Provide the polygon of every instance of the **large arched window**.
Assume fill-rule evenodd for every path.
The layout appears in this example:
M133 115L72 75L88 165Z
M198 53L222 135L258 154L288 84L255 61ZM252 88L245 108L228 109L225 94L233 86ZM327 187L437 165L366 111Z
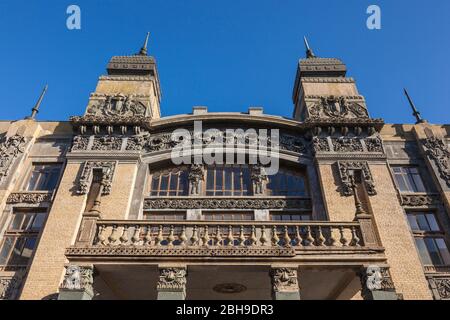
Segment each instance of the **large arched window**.
M305 176L300 172L292 171L284 169L280 169L280 171L276 174L268 177L267 190L267 194L271 196L308 196L308 191L306 185Z
M234 165L236 166L213 166L207 167L206 182L206 196L245 196L251 194L251 185L250 172L248 166Z
M188 190L189 186L188 181L188 172L186 167L177 167L175 168L152 172L151 193L150 191L151 196L184 196L188 195Z

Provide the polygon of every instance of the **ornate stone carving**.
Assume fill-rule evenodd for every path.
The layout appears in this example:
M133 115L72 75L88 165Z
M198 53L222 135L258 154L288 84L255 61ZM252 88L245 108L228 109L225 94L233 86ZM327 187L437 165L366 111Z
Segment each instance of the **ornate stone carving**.
M199 195L201 192L201 182L204 181L204 169L203 165L199 164L192 164L190 168L189 175L188 174L189 186L189 194L192 195Z
M159 280L157 284L157 291L184 291L186 288L186 268L177 267L167 268L161 268L160 273Z
M297 276L297 268L291 268L285 267L287 268L277 268L271 269L271 273L273 289L274 292L295 292L299 291L299 288Z
M88 149L89 138L88 136L84 136L76 135L78 136L74 136L73 140L72 147L71 151L83 151Z
M103 136L99 137L95 137L93 143L92 150L100 150L105 151L116 150L120 150L121 148L122 142L122 138L113 136Z
M435 195L423 195L409 194L407 195L401 195L401 202L403 206L414 207L427 206L436 204L439 200L439 197Z
M107 195L111 193L111 189L112 181L115 169L116 163L115 161L87 161L84 165L81 176L79 182L77 193L80 194L87 194L89 190L89 186L90 186L94 169L101 169L103 174L102 181L103 188L102 195Z
M369 118L368 113L364 101L362 97L333 96L332 96L307 97L308 100L317 100L314 102L307 102L309 117L315 119L330 118L334 119L357 118Z
M264 194L264 191L265 183L268 179L267 175L263 166L262 166L258 164L256 165L251 165L250 168L250 172L253 189L253 194L256 195L260 195Z
M446 182L449 187L450 185L450 152L446 143L441 139L434 137L426 139L424 145L427 149L427 155L432 159L433 159L437 167L442 178Z
M8 204L17 204L21 203L34 204L38 204L44 202L51 202L53 193L51 192L41 193L43 192L18 192L16 193L11 193L8 198L7 201Z
M352 185L351 178L352 172L360 171L362 180L369 195L376 195L375 185L369 167L368 163L364 161L339 161L338 164L339 173L342 185L344 195L349 196L353 195Z
M282 150L291 151L297 153L306 153L307 151L304 141L302 138L290 135L285 134L281 134L280 137L280 149Z
M384 152L383 150L383 146L381 138L378 136L373 136L375 137L370 137L365 139L364 141L366 145L368 153L369 152Z
M261 199L249 198L230 198L220 199L202 198L198 199L186 198L167 198L163 199L159 198L153 199L145 199L144 204L144 210L155 209L177 209L181 210L190 209L290 209L301 209L310 210L312 205L310 199L277 199L265 198Z
M63 282L60 288L67 290L85 290L89 292L93 292L93 266L86 266L70 265L67 266Z
M430 286L432 289L436 299L441 300L450 300L450 278L448 277L433 277L429 279Z
M385 267L380 267L376 265L372 265L362 270L360 276L362 287L362 296L368 296L370 292L379 291L386 291L395 292L395 288L389 272L389 269Z
M342 137L338 138L332 139L333 148L335 152L363 152L363 148L362 146L359 138L353 138Z
M148 142L150 135L149 133L146 133L142 135L136 135L132 137L128 138L126 149L127 150L141 151Z
M4 138L2 142L0 142L0 182L8 175L14 160L15 160L19 153L23 153L24 151L25 138L17 134L8 138Z
M328 152L330 151L330 147L326 138L320 138L315 136L315 137L312 138L312 145L315 153L316 152Z
M138 116L146 116L146 107L144 103L132 95L127 96L120 93L115 95L92 95L91 100L86 112L87 115L100 116L123 116L127 117Z

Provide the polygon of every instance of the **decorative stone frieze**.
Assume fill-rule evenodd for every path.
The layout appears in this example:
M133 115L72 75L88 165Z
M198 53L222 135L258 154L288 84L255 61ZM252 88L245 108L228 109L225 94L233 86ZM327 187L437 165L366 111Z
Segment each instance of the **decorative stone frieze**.
M297 274L297 268L285 267L281 268L275 268L271 269L271 274L273 290L275 292L298 292L299 288Z
M382 141L381 137L377 135L378 136L370 137L366 138L364 141L368 152L384 152L383 147Z
M433 160L436 166L439 171L441 178L446 182L449 187L450 185L450 152L447 145L444 140L436 137L426 138L424 145L427 149L426 152L429 157Z
M88 149L89 139L89 137L88 136L84 136L76 135L78 136L74 136L71 150L72 152L75 151L84 151Z
M159 279L157 285L157 291L185 291L186 287L186 274L187 276L186 268L182 267L168 267L166 268L160 268L160 274Z
M403 206L410 207L417 207L435 205L439 202L439 196L437 195L428 195L406 194L402 194L401 197L401 203Z
M79 180L77 194L87 194L91 183L94 169L101 169L103 174L102 181L102 195L107 195L111 193L111 189L112 181L116 165L116 161L86 161L83 167L81 176Z
M352 172L359 171L361 172L361 177L365 187L368 194L372 196L377 194L375 188L375 184L373 180L372 175L367 162L365 161L338 161L339 176L341 180L343 192L344 196L352 196L353 194L352 183L351 178Z
M86 266L70 265L65 268L65 273L63 281L60 287L60 298L62 293L73 292L85 292L88 296L93 297L93 273L94 269L92 265Z
M96 151L100 150L103 151L120 150L121 148L122 142L122 138L121 137L111 136L102 136L100 137L95 137L93 143L92 150Z
M363 152L363 148L361 142L359 138L355 138L339 137L341 138L336 138L332 139L332 143L334 151L337 152Z
M222 199L212 198L198 198L194 199L190 198L153 198L148 198L144 200L144 210L157 209L177 209L181 210L192 209L289 209L310 210L312 206L310 199L291 199L269 198L226 198Z
M100 116L123 116L127 117L140 116L145 116L147 108L144 102L139 99L140 96L126 95L120 93L115 95L93 94L91 95L91 99L87 108L86 113L87 115ZM142 98L148 98L146 95Z
M7 199L7 203L10 204L22 204L20 203L29 204L39 204L45 202L51 202L53 193L51 192L17 192L15 193L11 193Z
M307 107L308 117L314 119L321 119L325 118L338 119L343 120L341 119L364 118L369 118L369 117L363 96L306 96L305 98Z
M9 173L12 165L14 161L18 156L19 154L24 152L25 139L23 136L16 134L16 135L2 139L4 140L0 142L0 183Z

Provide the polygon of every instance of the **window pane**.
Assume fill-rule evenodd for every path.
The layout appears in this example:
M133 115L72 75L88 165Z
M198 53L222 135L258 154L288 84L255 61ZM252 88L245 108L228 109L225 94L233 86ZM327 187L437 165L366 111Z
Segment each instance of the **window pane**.
M431 231L440 231L440 229L435 217L434 214L426 214L426 218L430 227Z
M450 254L447 247L445 242L444 239L440 238L438 238L434 240L436 240L436 244L440 253L441 257L443 261L443 264L448 265L450 265Z
M442 261L440 256L439 251L433 238L425 238L424 240L433 264L436 265L442 265Z
M2 247L0 251L0 265L5 265L8 258L9 252L10 252L12 247L13 247L14 239L13 237L4 237L4 239Z
M430 228L424 214L416 214L416 216L417 222L421 231L430 231Z
M15 213L11 222L9 229L12 230L20 230L22 225L23 217L24 219L24 214L22 213Z
M25 217L22 224L21 229L22 230L27 231L25 230L30 230L31 228L34 215L35 214L28 213L24 215L26 216Z
M34 220L31 228L33 231L37 231L41 229L44 223L46 215L46 213L37 213Z
M397 185L400 191L405 192L410 191L407 186L402 175L396 174L395 177L395 179L397 183Z
M413 174L413 178L415 186L415 191L418 192L425 192L426 190L422 180L419 174L415 174L414 176Z
M421 238L417 238L415 239L417 248L419 252L419 254L423 264L426 265L432 265L432 262L426 246L424 240Z
M416 231L420 231L419 225L417 223L416 216L413 214L407 214L408 221L410 226L411 230Z
M8 263L10 265L22 265L23 262L22 261L21 256L22 250L26 240L26 238L17 238Z

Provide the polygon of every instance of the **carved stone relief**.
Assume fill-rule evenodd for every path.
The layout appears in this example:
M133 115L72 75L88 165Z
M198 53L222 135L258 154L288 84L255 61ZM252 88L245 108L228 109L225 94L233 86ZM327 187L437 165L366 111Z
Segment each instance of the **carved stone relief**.
M362 146L359 138L353 138L342 137L338 138L332 139L333 148L335 152L363 152L363 148Z
M160 268L160 274L159 279L157 285L157 291L184 291L186 287L186 268L173 267L171 268Z
M330 96L307 96L307 107L310 118L317 119L331 118L332 119L354 119L369 118L363 97L358 96L354 97L348 96Z
M265 183L268 179L267 175L263 166L262 166L258 164L256 165L251 165L250 168L250 172L253 190L253 194L256 195L261 195L265 193Z
M86 161L83 168L81 176L79 181L77 193L80 194L86 194L88 193L92 178L94 169L101 169L103 174L102 183L103 187L102 191L102 195L107 195L111 193L111 189L112 181L115 169L116 163L115 161Z
M72 147L71 151L82 151L87 150L89 141L89 137L87 136L80 136L78 135L73 137Z
M16 159L19 154L24 152L25 138L21 136L16 134L16 135L6 138L5 137L1 143L0 141L0 182L8 175L14 160Z
M52 198L52 192L45 193L39 192L19 192L17 193L11 193L8 198L7 201L8 204L17 204L21 203L32 204L37 204L45 202L51 202Z
M430 278L429 279L429 283L435 297L435 299L440 300L450 300L450 278L448 277L432 277Z
M189 185L189 194L192 195L199 195L201 192L201 182L204 181L204 169L203 165L197 164L192 164L188 175Z
M22 283L23 278L25 274L25 270L19 270L12 276L0 276L0 300L9 300L16 299L16 295L18 294L18 290Z
M339 174L341 181L344 195L349 196L353 195L353 191L352 187L351 176L353 172L357 171L361 172L361 177L366 189L368 194L372 196L377 194L375 189L375 185L372 176L368 163L364 161L339 161L338 164Z
M372 265L361 271L361 279L363 295L367 292L378 291L395 291L395 288L389 272L388 268Z
M410 194L406 195L401 195L401 202L403 206L412 207L417 207L433 205L437 204L439 200L439 196L435 195L421 195Z
M64 279L61 285L61 289L70 290L85 290L89 292L93 292L93 266L86 266L70 265L66 267Z
M277 268L271 269L271 273L273 289L274 292L298 292L299 288L297 274L297 268L291 268L285 267L287 268Z
M435 163L438 169L442 179L446 182L449 187L450 185L450 152L447 145L444 140L434 137L426 139L424 145L427 149L427 154Z
M113 136L102 136L100 137L96 137L94 138L94 142L92 148L92 150L100 150L104 151L119 150L121 149L122 142L122 138Z
M139 116L145 116L147 110L146 106L137 96L131 95L126 96L126 95L120 93L115 95L105 95L93 94L86 112L87 115L98 116L122 116L126 117Z

